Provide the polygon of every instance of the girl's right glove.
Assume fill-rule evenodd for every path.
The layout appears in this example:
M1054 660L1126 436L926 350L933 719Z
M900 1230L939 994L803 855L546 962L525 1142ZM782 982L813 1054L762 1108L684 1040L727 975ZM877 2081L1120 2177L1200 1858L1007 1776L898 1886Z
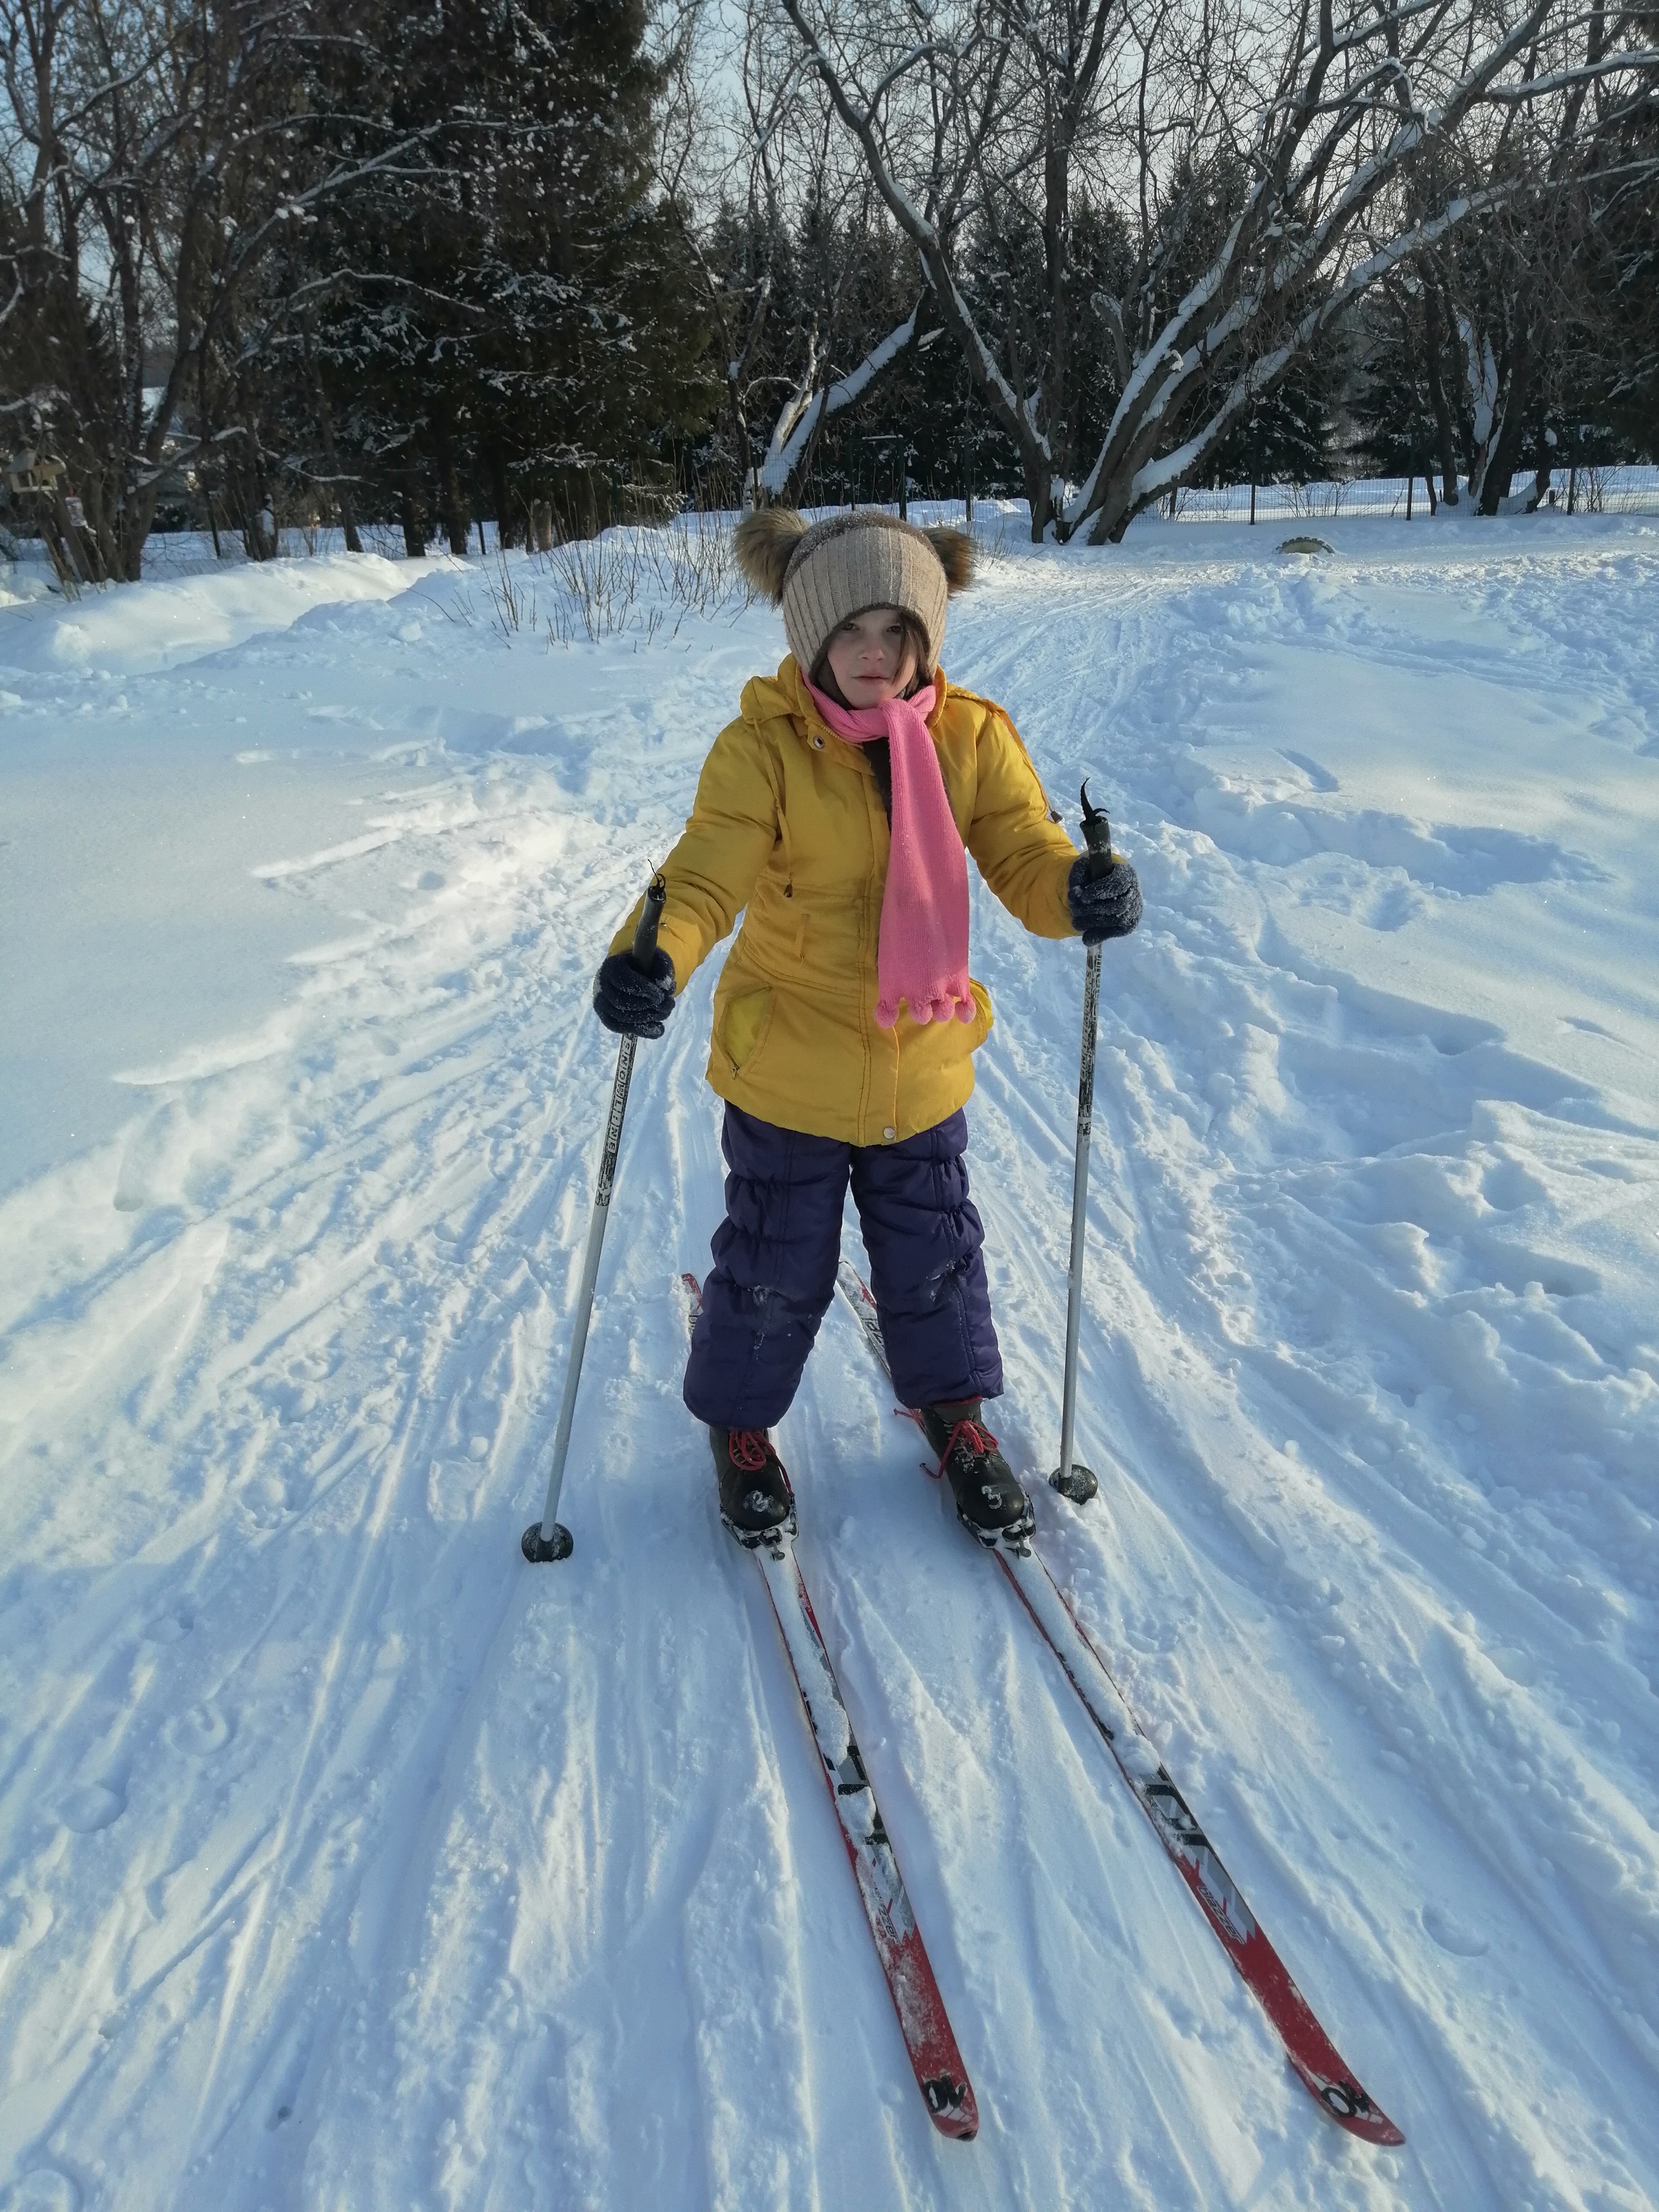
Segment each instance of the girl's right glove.
M1067 883L1067 901L1072 921L1087 946L1097 946L1109 939L1126 936L1134 930L1142 917L1142 899L1136 872L1127 861L1117 858L1102 877L1091 879L1087 858L1080 857L1072 865Z
M594 981L592 998L595 1012L604 1027L616 1035L660 1038L675 1004L675 975L671 956L659 949L649 974L639 970L628 952L611 954L600 964Z

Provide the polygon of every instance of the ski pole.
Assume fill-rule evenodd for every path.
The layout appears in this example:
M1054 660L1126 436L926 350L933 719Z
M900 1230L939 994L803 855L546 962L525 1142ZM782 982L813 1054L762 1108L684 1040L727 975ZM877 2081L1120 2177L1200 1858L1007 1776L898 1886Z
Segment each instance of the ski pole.
M1052 1486L1074 1504L1085 1504L1098 1492L1098 1477L1087 1467L1073 1461L1077 1373L1086 1224L1086 1201L1093 1113L1101 948L1097 945L1086 949L1070 1256L1060 1464L1049 1479ZM1090 805L1085 781L1080 793L1089 878L1097 881L1112 866L1109 819L1104 812Z
M638 1039L630 1034L621 1040L582 1274L578 1293L544 1515L524 1530L520 1547L526 1560L533 1564L556 1562L571 1555L574 1539L556 1516L594 1291L615 1178L624 1115ZM649 972L656 952L658 927L665 899L665 881L659 872L649 885L630 950L632 963L642 972Z

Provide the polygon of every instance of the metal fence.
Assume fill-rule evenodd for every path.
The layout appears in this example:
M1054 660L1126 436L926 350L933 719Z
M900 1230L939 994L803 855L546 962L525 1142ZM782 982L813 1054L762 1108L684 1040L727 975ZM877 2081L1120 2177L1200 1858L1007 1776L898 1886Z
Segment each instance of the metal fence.
M1304 484L1285 483L1182 489L1138 515L1130 528L1136 532L1175 524L1330 522L1340 519L1412 520L1426 516L1443 501L1431 498L1425 478L1419 476L1333 480ZM1579 515L1659 515L1659 465L1565 466L1556 472L1545 501L1553 512ZM1027 508L1023 499L983 493L973 501L972 522L979 535L999 538L1023 525ZM913 521L963 521L964 501L912 494L906 510ZM1534 483L1529 471L1499 508L1505 514L1523 514L1533 506ZM1466 518L1473 513L1465 485L1455 513ZM818 516L840 511L833 507L809 507L806 512ZM888 512L900 512L891 501L881 503Z
M1324 520L1343 518L1408 519L1430 511L1431 502L1425 478L1367 478L1306 484L1237 485L1213 489L1184 489L1137 519L1136 526L1155 522L1176 523ZM1571 514L1659 514L1659 466L1570 467L1556 471L1546 502L1556 510ZM1529 479L1503 504L1504 512L1526 512L1534 499Z

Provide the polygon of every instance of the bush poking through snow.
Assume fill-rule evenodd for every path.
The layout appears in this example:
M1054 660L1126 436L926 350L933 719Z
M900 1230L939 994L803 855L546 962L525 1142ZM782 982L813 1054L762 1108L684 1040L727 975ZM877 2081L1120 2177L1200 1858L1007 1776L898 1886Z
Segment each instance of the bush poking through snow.
M754 597L733 558L732 526L721 518L694 511L665 528L618 527L590 539L566 541L539 555L496 554L485 564L483 578L490 623L509 644L517 636L544 634L547 646L568 646L582 636L591 642L633 631L646 643L676 635L685 616L742 612Z

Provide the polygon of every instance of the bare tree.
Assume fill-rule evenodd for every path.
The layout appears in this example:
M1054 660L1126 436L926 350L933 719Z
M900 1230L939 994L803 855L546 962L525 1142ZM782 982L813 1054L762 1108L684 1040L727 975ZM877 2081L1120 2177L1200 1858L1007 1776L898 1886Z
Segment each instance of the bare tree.
M1490 210L1423 258L1430 287L1446 305L1444 332L1465 426L1469 495L1478 513L1496 514L1518 469L1533 466L1540 495L1551 469L1551 418L1569 404L1568 385L1587 350L1614 351L1629 317L1602 246L1602 217L1621 196L1659 170L1659 147L1651 143L1659 117L1659 77L1644 49L1659 33L1659 11L1650 7L1548 20L1527 58L1519 85L1496 89L1482 130L1468 133L1468 196L1480 198Z
M733 472L739 492L753 480L750 415L756 363L765 343L787 235L783 204L790 137L800 123L795 97L800 70L786 53L779 62L782 42L760 8L744 12L733 41L724 17L700 8L682 18L667 64L670 95L664 106L659 177L701 282L705 303L714 321ZM735 81L737 98L732 112L710 114L709 79ZM713 201L724 251L714 250L698 211Z
M1607 88L1607 106L1593 118L1580 95L1571 133L1650 96L1655 62L1635 15L1584 14L1562 0L1286 0L1230 15L1209 0L779 0L822 92L921 262L938 306L992 412L1018 448L1035 532L1116 539L1136 512L1194 474L1371 284L1517 193L1521 179L1488 164L1485 181L1424 194L1419 175L1467 176L1469 139L1502 131L1503 118L1592 84ZM1119 356L1116 400L1091 465L1073 484L1062 437L1072 341L1066 280L1073 177L1091 171L1114 196L1131 240L1121 291L1103 288L1097 301ZM962 268L964 237L995 234L1040 175L1046 320L1040 331L971 294ZM1212 249L1193 264L1191 238L1218 210L1224 217Z
M820 240L868 222L874 191L858 162L845 156L831 118L801 99L808 65L767 0L748 0L736 17L689 16L672 57L672 92L665 106L660 176L698 270L714 324L725 392L724 414L738 497L748 504L782 499L807 471L825 426L860 398L913 342L919 325L914 307L845 365L850 319L842 311L847 267L830 257L802 269L802 233L808 221ZM794 325L779 327L780 296L787 290L811 292L814 308ZM736 94L711 113L710 84ZM712 201L713 222L698 216Z
M380 117L356 115L346 139L319 150L312 56L319 40L314 10L296 0L0 0L9 142L0 151L0 190L16 193L0 236L0 290L15 300L0 359L0 407L36 447L58 448L79 506L70 541L87 577L136 580L160 494L215 437L245 441L248 425L234 421L216 433L205 416L205 362L215 343L244 350L234 322L239 298L277 240L368 176L415 165L425 131L399 133ZM182 427L192 399L198 403L194 428ZM334 27L336 45L362 34Z

